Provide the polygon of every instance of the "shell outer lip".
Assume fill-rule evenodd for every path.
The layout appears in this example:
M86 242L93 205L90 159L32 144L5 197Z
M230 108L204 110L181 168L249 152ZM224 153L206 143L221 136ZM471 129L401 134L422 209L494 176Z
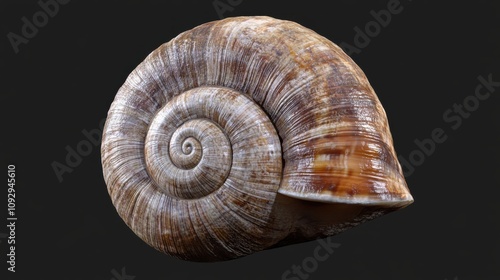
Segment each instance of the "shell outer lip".
M332 203L350 204L371 206L392 207L405 207L413 203L414 201L413 197L408 193L401 197L392 196L378 197L358 196L350 198L341 197L332 195L327 193L298 193L285 190L281 189L277 191L282 194L293 198L315 202Z

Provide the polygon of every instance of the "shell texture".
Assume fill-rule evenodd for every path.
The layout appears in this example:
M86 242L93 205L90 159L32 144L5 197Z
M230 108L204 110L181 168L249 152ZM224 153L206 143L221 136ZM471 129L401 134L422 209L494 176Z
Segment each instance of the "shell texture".
M158 250L181 259L196 261L215 261L233 259L266 249L333 235L360 223L413 203L396 157L385 111L361 69L334 43L297 23L261 16L228 18L203 24L181 34L153 51L128 77L118 92L109 110L104 130L101 149L104 177L112 202L121 218L144 241Z

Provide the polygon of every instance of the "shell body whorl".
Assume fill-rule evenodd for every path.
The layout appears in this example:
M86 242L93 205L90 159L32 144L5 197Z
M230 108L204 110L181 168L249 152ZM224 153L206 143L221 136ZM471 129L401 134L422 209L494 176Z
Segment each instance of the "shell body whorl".
M140 238L158 250L188 260L211 261L235 258L268 248L335 234L356 224L410 204L413 200L408 190L394 150L385 112L363 72L338 46L312 31L293 22L264 17L237 17L206 23L180 34L151 53L129 76L118 92L108 113L101 148L104 177L113 203L121 217Z

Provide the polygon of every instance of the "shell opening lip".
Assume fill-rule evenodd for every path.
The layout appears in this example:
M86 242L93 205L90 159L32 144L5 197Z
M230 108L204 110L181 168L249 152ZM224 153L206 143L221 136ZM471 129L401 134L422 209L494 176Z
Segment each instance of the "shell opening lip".
M366 196L348 197L331 196L333 195L327 193L323 194L317 193L299 194L292 192L288 192L283 190L279 190L278 193L294 198L310 201L326 203L332 203L351 204L371 206L392 207L404 207L410 205L414 200L412 196L408 193L401 197L389 196L390 195L373 197Z

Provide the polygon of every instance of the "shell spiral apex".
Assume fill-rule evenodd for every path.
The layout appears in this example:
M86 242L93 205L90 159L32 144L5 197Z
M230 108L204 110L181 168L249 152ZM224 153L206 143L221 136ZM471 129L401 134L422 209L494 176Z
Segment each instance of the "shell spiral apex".
M228 18L203 24L180 34L151 53L132 72L118 91L110 107L103 133L101 152L104 177L111 200L120 216L136 235L157 250L182 259L196 261L215 261L233 259L266 249L334 235L365 221L406 206L413 202L395 152L385 111L361 69L335 43L296 23L264 16Z

